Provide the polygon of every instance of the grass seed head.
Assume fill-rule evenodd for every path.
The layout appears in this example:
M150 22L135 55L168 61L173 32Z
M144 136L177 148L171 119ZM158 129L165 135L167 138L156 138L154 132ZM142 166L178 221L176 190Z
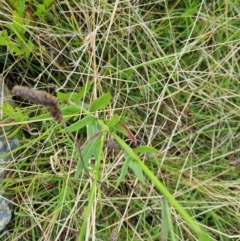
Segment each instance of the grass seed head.
M61 122L62 118L62 114L61 111L58 106L58 102L57 98L50 94L44 91L33 89L27 88L29 87L23 86L15 85L12 90L12 94L20 97L25 100L29 101L36 104L40 104L48 108L49 111L55 121L60 122Z

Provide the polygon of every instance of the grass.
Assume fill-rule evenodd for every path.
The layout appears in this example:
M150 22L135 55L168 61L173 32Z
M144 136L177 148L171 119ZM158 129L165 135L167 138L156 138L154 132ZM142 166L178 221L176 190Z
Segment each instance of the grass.
M94 177L90 179L82 169L75 145L61 125L54 122L44 107L25 103L15 98L16 106L14 110L3 107L10 125L24 127L29 131L19 130L20 145L12 154L12 159L6 169L12 174L3 181L1 189L12 196L14 215L10 223L0 235L0 240L188 240L211 240L201 234L201 230L205 231L215 240L240 240L239 227L240 214L239 167L235 161L239 158L239 92L240 8L238 2L218 0L211 3L204 1L72 1L44 1L45 5L40 1L0 1L0 65L5 82L10 89L15 84L24 85L57 94L66 123L82 146L85 163ZM124 135L115 131L114 119L108 124L115 114L134 134L138 143L133 143ZM158 152L137 152L137 146L153 146ZM105 144L106 140L115 138L121 147L115 149ZM95 101L106 93L111 93L111 103ZM89 115L96 121L89 123Z

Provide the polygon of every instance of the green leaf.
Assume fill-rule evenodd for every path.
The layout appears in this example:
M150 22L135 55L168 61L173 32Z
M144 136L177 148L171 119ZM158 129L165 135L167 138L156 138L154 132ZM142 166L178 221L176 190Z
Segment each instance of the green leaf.
M0 38L0 46L8 46L8 40L4 39L1 37Z
M67 104L62 104L61 106L61 110L64 116L65 115L76 115L76 114L78 115L82 113L82 108L87 109L89 109L89 105L86 104L82 102L79 103L79 105L77 105L73 102L69 101L69 104L65 105Z
M164 197L162 200L162 239L164 240L168 240L168 235L170 231L172 241L176 241L176 239L172 226L171 212L167 201Z
M101 138L101 135L97 135L97 136L93 138L83 147L82 154L84 164L86 167L88 162L92 157L96 157L96 150L97 150L99 146L99 142ZM77 168L75 174L75 178L79 178L79 176L83 170L83 167L80 158L77 164Z
M7 137L8 139L13 138L16 134L17 136L18 132L22 129L22 127L20 124L18 127L14 129L14 127L11 133L7 135Z
M9 3L14 7L15 7L16 2L17 4L16 0L8 0Z
M132 158L125 150L124 154L125 160L124 166L122 168L120 176L118 180L117 185L118 186L120 182L124 179L127 174L128 170L128 167L132 169L132 170L138 178L144 185L145 183L145 178L143 174L143 172L141 168Z
M19 15L17 11L13 11L12 20L13 21L12 26L15 31L16 31L21 37L24 31L22 24L23 26L23 18Z
M31 120L34 121L42 121L53 117L48 113L44 113L46 114L41 114L37 116L32 117Z
M6 22L5 27L11 31L12 32L16 31L15 30L13 27L12 21L11 23L7 23ZM10 34L10 36L11 36L11 35Z
M17 122L21 122L29 120L29 116L21 112L23 111L18 107L15 107L15 111L14 118Z
M23 17L26 5L25 0L17 0L17 10L20 16Z
M3 108L1 109L3 109L5 114L10 117L14 115L15 113L14 109L12 105L6 102L3 104Z
M44 4L38 4L37 7L37 11L36 9L35 13L38 17L39 18L41 19L44 13L46 12L46 8Z
M25 52L26 50L25 54L26 58L29 58L32 51L34 47L34 45L32 41L28 41L26 45Z
M61 101L65 101L67 98L66 97L66 93L63 93L59 91L56 92L57 98L57 99Z
M157 149L153 148L155 147L145 146L140 146L136 148L135 147L135 152L138 153L158 153Z
M6 38L8 38L8 34L7 30L2 30L4 31L0 31L0 35Z
M44 4L46 7L46 8L50 7L53 3L54 0L44 0Z
M92 102L90 106L90 111L94 111L105 108L110 102L111 98L111 97L110 93L107 93L103 95Z
M88 138L84 144L83 147L82 153L84 164L88 164L86 163L93 157L97 160L102 151L102 147L103 145L99 142L101 142L102 132L100 132L100 127L99 127L97 122L95 122L91 121L91 122L87 124L87 136ZM78 178L83 169L81 160L79 160L77 165L77 169L75 175L76 178Z
M143 184L145 184L145 178L143 174L143 172L141 168L136 161L135 161L131 159L131 161L129 163L129 168L133 169L132 170L138 178L142 183Z
M62 114L65 115L72 115L79 114L81 113L81 109L79 107L73 106L69 106L63 105L65 106L61 108Z
M135 137L128 127L124 123L120 122L118 122L114 127L115 130L121 133L127 137L131 140L136 143L137 141Z
M93 116L88 116L84 117L84 118L69 126L68 129L71 132L77 131L79 130L86 126L88 124L95 119Z
M120 118L117 114L114 114L111 119L108 123L109 124L107 124L109 128L112 128L113 127L119 122Z
M5 30L1 31L0 32L0 46L8 46L9 41L7 31Z
M79 105L82 98L89 92L90 88L90 85L91 87L89 80L85 86L83 86L83 88L78 92L71 92L63 93L59 91L57 92L57 96L58 100L64 101L68 101L70 100L74 102L75 104Z
M94 134L95 136L97 132L98 134L100 130L100 127L99 127L97 122L91 122L91 123L87 125L87 133L88 139L94 137ZM96 160L98 158L98 154L100 150L99 148L101 147L99 145L95 145L97 146L93 149L93 153ZM94 139L96 139L95 137Z
M6 102L5 102L3 106L3 107L0 108L1 109L4 111L5 116L9 117L14 119L15 121L20 122L28 120L28 116L22 113L21 109L17 107L14 109L11 104L10 104Z
M130 156L126 153L128 152L124 152L125 161L123 166L121 170L121 173L118 179L117 184L116 186L120 186L119 185L123 180L127 174L128 172L129 163L131 160Z
M79 93L79 101L89 92L91 85L90 81L87 81L87 82L80 91ZM78 100L76 100L76 104L77 102Z
M10 43L8 46L9 50L16 54L18 56L22 55L24 52L25 51L17 47L14 43Z
M70 100L77 104L79 104L79 103L82 98L82 97L81 93L73 92L72 93L68 93L68 100Z

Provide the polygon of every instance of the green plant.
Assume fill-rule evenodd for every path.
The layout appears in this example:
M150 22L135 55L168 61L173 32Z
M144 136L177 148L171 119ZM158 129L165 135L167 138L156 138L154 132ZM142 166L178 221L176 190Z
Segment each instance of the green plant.
M7 230L9 240L18 240L20 236L24 239L38 240L42 238L56 240L64 239L75 240L82 238L108 240L112 233L117 233L120 240L157 240L161 237L166 240L199 240L198 235L192 230L199 231L189 220L194 220L214 238L222 241L239 239L239 151L239 70L238 58L239 42L239 4L235 1L153 1L54 1L51 7L40 7L36 16L37 5L45 1L31 1L33 12L30 24L26 24L25 36L31 35L35 48L27 59L21 55L12 57L10 49L1 48L0 60L3 67L3 75L11 86L15 84L26 85L52 93L54 89L62 90L58 94L65 122L82 149L86 165L94 179L88 178L79 159L73 140L61 124L56 124L44 108L35 105L19 106L19 121L4 122L4 127L8 128L10 124L28 126L28 134L22 135L19 148L13 153L14 158L8 166L13 176L3 182L4 189L15 195L14 204L15 216ZM0 20L1 30L11 33L10 39L15 41L16 35L6 28L4 24L12 22L13 7L9 8L7 2L1 0L0 11L5 20ZM158 179L191 217L179 213L179 209L167 200L155 185L154 177ZM91 103L102 95L106 97L111 93L111 104L91 112ZM87 82L91 88L85 94L81 97L82 88ZM8 116L7 121L12 120L12 116ZM109 147L110 140L114 148ZM119 143L113 138L120 138ZM142 163L151 171L147 171ZM17 78L11 73L17 73ZM128 153L124 148L130 148Z
M86 142L80 150L82 157L79 158L74 178L79 179L81 172L85 169L85 165L88 169L88 162L93 156L96 161L96 163L90 167L91 171L94 175L94 187L97 188L97 182L101 183L100 170L105 139L107 135L114 139L123 150L124 151L125 163L122 169L121 176L120 174L117 186L122 182L127 173L128 167L132 170L141 182L145 185L145 178L143 173L154 183L156 187L176 209L182 216L189 225L196 233L201 241L205 241L212 240L197 224L188 214L178 202L173 197L162 183L157 179L153 173L141 160L137 154L140 153L158 153L155 148L148 146L139 146L134 150L127 145L123 139L118 136L117 132L120 132L133 141L136 141L134 136L126 125L120 122L120 118L118 115L114 115L110 120L102 120L95 117L93 113L107 107L111 100L111 96L108 92L97 99L88 104L81 102L83 95L89 91L90 87L91 86L87 85L78 93L72 93L69 99L69 94L65 94L60 92L58 94L59 99L64 103L61 107L63 114L65 107L69 112L69 108L72 111L67 113L74 116L80 113L85 116L68 127L64 125L65 131L70 132L79 131L86 127L88 140ZM18 108L16 111L7 103L3 108L7 116L14 116L16 121L22 121L27 120ZM86 219L85 219L78 239L82 241L85 234L86 224ZM89 199L89 203L87 209L87 213L89 213L92 205L94 189L92 189ZM41 120L42 116L36 116L35 120Z
M38 20L42 20L45 14L47 13L48 9L52 4L54 0L45 0L43 4L33 4L33 1L19 0L9 0L9 3L13 9L11 18L10 22L6 23L3 27L7 29L0 31L0 46L4 46L8 48L10 52L17 56L24 56L28 59L33 51L38 51L38 47L36 46L30 33L32 28ZM32 10L34 6L35 10Z

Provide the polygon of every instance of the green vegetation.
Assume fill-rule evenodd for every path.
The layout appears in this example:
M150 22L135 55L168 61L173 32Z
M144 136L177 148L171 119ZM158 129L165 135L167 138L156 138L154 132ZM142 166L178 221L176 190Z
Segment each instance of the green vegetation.
M240 44L240 6L238 1L159 1L88 1L68 0L64 1L44 0L0 0L0 68L9 88L16 84L44 90L57 96L68 130L73 133L82 150L83 159L91 177L84 171L76 146L62 125L54 122L46 108L14 98L16 105L13 109L8 103L3 108L5 113L3 127L14 126L20 137L20 146L12 153L14 158L7 167L10 173L0 188L12 196L14 215L11 222L0 235L0 240L151 240L202 240L240 240L239 227L240 180L238 162L240 147L239 123L240 83Z

